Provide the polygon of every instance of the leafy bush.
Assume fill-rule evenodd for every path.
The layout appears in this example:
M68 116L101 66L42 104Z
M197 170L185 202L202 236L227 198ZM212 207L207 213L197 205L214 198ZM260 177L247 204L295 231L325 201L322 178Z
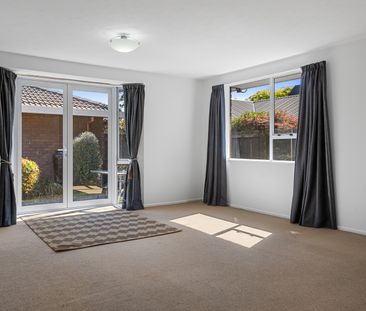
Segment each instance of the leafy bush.
M74 160L73 165L74 183L82 185L97 185L99 181L99 175L90 171L100 169L102 165L102 155L101 157L99 142L97 138L93 133L87 131L82 133L74 139L73 144L73 158Z
M125 119L119 119L119 127L120 135L124 135L126 134Z
M233 118L231 122L232 131L237 134L246 135L251 135L255 136L260 135L268 135L270 120L269 112L254 112L248 111L241 115ZM275 115L275 128L281 131L290 131L297 128L298 120L296 116L289 113L283 110L276 110Z
M264 135L268 133L269 127L269 112L254 112L248 111L241 115L233 118L231 122L232 130L238 134L247 134Z
M23 199L27 200L36 199L54 198L57 197L62 196L63 192L63 188L62 184L60 184L48 179L40 179L32 191L24 195Z
M24 158L22 158L22 187L23 195L25 196L34 190L39 180L40 172L40 170L38 164L34 161Z
M41 179L35 188L34 193L35 191L38 196L48 196L52 197L60 195L64 194L63 193L63 189L62 185L51 180L46 179L46 180Z
M275 115L275 127L279 132L283 131L284 132L288 132L288 131L292 132L292 130L297 128L298 124L298 117L287 112L283 110L276 110Z

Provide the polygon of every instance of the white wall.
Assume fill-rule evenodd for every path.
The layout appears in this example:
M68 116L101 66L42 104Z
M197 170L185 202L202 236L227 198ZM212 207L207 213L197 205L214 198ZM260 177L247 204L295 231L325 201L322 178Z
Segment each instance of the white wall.
M365 122L366 108L362 93L366 84L366 40L363 39L267 64L199 81L163 75L80 64L0 52L0 66L13 69L34 71L99 80L131 82L140 82L146 85L145 121L143 139L143 173L144 201L146 205L202 198L205 171L209 101L212 85L236 82L294 69L312 62L326 60L328 73L329 107L333 143L336 186L338 225L343 229L366 233L366 184L365 180L366 166ZM233 206L250 209L285 217L289 217L292 192L293 164L287 163L255 161L228 161L228 170L229 200Z
M338 224L340 229L352 231L366 234L366 145L365 141L366 129L366 103L364 96L366 81L366 39L348 42L306 54L207 79L201 82L202 93L199 110L204 116L208 116L209 100L212 85L237 82L295 69L310 63L323 60L327 60L329 110L333 143L333 147ZM228 160L228 189L229 201L232 206L255 210L289 218L292 193L294 165L289 163L254 161L237 161ZM202 134L202 140L206 141L207 131L207 118L203 118L201 126ZM205 166L205 142L201 149L200 165ZM202 172L201 181L205 178Z
M144 127L142 140L141 165L143 178L144 202L146 206L156 204L196 199L202 196L200 186L197 182L198 178L194 178L196 171L194 163L194 156L195 152L193 143L196 131L195 108L197 85L197 81L190 79L180 78L164 75L102 67L21 55L9 53L0 52L0 66L26 73L38 73L61 77L77 77L83 80L126 82L137 82L144 83L146 92Z

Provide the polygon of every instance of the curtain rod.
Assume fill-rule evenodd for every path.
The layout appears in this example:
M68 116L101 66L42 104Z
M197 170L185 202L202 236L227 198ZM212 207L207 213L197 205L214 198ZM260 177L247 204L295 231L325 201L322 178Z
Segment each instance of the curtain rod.
M116 84L105 82L101 82L84 80L68 78L62 78L37 75L27 74L17 74L17 77L22 78L31 78L41 80L50 80L66 82L71 82L88 84L92 84L108 86L122 86L122 83L118 84Z

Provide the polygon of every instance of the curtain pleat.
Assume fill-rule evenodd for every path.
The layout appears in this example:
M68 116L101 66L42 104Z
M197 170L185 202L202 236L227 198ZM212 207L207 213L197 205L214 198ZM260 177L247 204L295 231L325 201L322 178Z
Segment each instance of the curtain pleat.
M2 227L16 224L16 206L14 186L13 175L10 159L12 150L12 139L14 115L15 89L15 83L16 75L12 72L6 69L0 67L0 226Z
M326 62L323 61L302 67L298 130L295 161L295 168L293 193L291 213L291 222L299 224L303 226L337 228L332 161L330 132L327 105L326 72Z
M227 193L226 158L225 120L225 108L224 85L219 85L217 86L213 86L212 89L210 104L209 121L208 138L207 155L206 172L203 202L209 205L220 205L224 206L227 205Z
M123 208L129 210L135 210L144 209L141 196L141 184L139 164L137 158L139 147L143 124L144 109L145 91L143 84L125 84L123 87L123 91L125 112L126 134L126 140L128 152L130 159L125 185L124 198L122 205Z

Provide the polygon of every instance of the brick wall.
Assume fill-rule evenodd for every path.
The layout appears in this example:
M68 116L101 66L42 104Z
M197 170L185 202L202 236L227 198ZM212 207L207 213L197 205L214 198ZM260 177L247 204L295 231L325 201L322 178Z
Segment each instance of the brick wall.
M22 113L22 156L35 161L40 166L42 178L54 179L54 156L57 149L62 149L63 144L62 139L62 131L63 127L62 120L62 116L58 115L42 114ZM73 118L74 133L74 137L87 130L93 132L97 137L101 147L101 151L104 159L107 159L107 144L104 133L104 122L102 117L92 117L77 116ZM108 165L106 160L105 160L104 166Z

